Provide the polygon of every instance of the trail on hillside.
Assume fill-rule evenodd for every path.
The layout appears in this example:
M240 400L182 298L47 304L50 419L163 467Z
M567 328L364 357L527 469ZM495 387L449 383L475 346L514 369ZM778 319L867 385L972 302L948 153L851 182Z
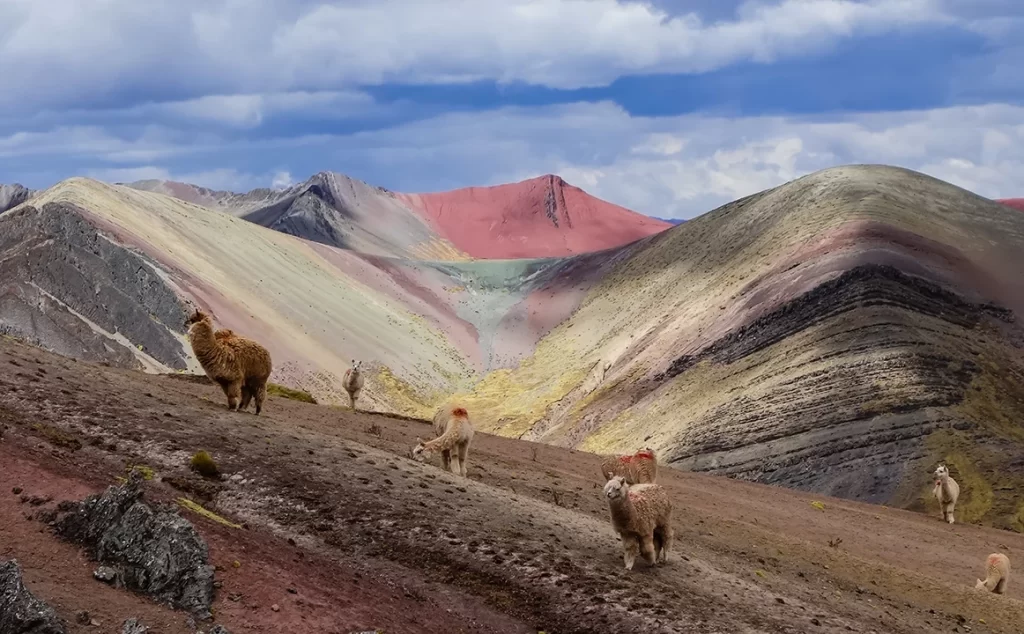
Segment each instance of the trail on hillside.
M75 611L86 608L117 621L144 611L170 632L186 631L184 617L92 581L88 562L50 535L11 491L18 486L29 496L54 497L42 507L99 490L137 463L155 470L150 495L169 502L188 496L243 528L231 528L183 510L208 540L221 585L214 603L218 621L233 631L276 632L336 631L467 632L928 632L969 625L975 631L1014 632L1024 617L1024 586L1011 584L1008 596L997 597L972 591L984 556L993 551L1024 552L1024 536L969 526L943 524L938 518L665 469L659 476L674 498L677 545L666 566L623 571L619 544L607 517L596 456L480 434L471 448L467 480L405 458L416 437L429 437L428 423L271 398L262 416L227 411L215 386L74 362L4 339L0 344L0 423L6 427L0 446L0 535L0 558L20 557L31 587L73 623ZM212 453L226 478L215 483L190 473L184 465L199 448Z

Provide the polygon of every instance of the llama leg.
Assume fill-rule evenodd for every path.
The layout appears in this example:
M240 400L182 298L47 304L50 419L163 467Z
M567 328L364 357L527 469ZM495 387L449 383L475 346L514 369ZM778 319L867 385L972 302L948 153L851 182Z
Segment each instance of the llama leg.
M667 555L672 547L674 539L674 530L670 523L662 527L662 546L660 551L658 554L658 563L664 563L667 561Z
M442 464L442 468L447 471L451 471L451 454L450 450L444 450L441 452Z
M467 477L467 463L469 444L468 442L458 445L458 456L460 467L460 476Z
M228 408L233 411L237 409L241 395L241 391L242 381L234 381L229 384L226 390L228 401Z
M260 415L267 393L266 382L263 382L255 391L255 414Z
M1002 577L996 584L993 590L994 593L999 594L1003 594L1005 590L1006 581L1006 577Z
M954 504L948 504L944 512L947 518L947 522L950 524L954 523Z
M246 411L253 397L253 393L248 384L243 383L241 387L241 399L238 407L239 411Z
M638 548L638 544L635 538L631 536L622 536L623 554L623 559L626 570L632 570L637 554Z
M452 454L451 457L451 469L450 469L453 474L459 474L461 468L459 459L457 454Z
M652 534L647 534L642 537L640 543L640 551L643 558L647 563L653 565L656 561L654 540Z

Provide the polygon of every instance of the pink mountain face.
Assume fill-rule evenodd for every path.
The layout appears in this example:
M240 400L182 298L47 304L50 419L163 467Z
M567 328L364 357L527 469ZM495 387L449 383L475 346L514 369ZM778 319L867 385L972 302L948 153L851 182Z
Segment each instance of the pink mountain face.
M1014 198L1010 199L1000 199L996 201L1002 204L1024 211L1024 198Z
M596 198L551 174L517 183L488 187L473 187L438 193L416 194L398 194L398 198L423 218L433 230L463 251L476 258L504 259L566 256L617 247L670 228L671 224L629 210Z

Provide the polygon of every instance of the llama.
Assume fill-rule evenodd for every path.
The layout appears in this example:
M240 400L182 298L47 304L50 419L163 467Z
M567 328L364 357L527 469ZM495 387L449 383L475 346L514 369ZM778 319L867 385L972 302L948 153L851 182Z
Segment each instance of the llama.
M648 564L664 563L673 544L674 532L671 524L672 504L665 489L659 485L651 483L629 485L624 476L614 476L606 484L603 490L609 504L613 526L622 540L624 565L627 570L632 570L638 551Z
M998 594L1003 594L1007 587L1010 571L1010 564L1007 556L1000 553L992 553L986 559L986 577L984 581L979 579L976 582L975 588L980 590L983 589Z
M601 471L606 481L615 476L623 476L628 484L655 483L657 474L657 459L653 449L645 448L633 455L607 456L601 464Z
M436 438L425 442L419 438L411 453L412 457L418 461L423 462L428 452L441 451L443 469L467 477L467 469L468 451L474 435L474 429L469 419L467 410L460 406L447 405L439 409L433 420L433 427Z
M211 381L219 385L227 397L229 410L245 411L254 398L256 415L260 414L266 395L266 385L272 370L272 362L269 352L257 342L239 335L228 329L214 331L211 317L198 310L185 321L189 339L195 356Z
M934 475L936 479L933 493L940 505L943 519L952 525L954 522L954 508L959 495L959 485L949 474L948 468L944 465L939 465L935 470Z
M361 373L361 361L353 359L351 368L346 370L342 384L350 399L350 408L354 410L356 402L364 385L364 378Z

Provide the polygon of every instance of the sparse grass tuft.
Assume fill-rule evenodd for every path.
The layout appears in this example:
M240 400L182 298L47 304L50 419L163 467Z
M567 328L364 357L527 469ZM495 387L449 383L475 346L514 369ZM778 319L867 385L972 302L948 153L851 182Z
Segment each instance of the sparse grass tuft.
M192 456L190 463L191 469L203 476L212 478L219 476L219 471L215 461L209 453L205 451L199 451Z
M312 395L305 391L291 388L274 383L267 383L267 394L311 404L318 404Z
M232 528L241 529L242 526L229 521L222 517L203 507L197 503L181 496L177 501L180 506L205 517L211 520Z
M82 443L74 434L44 423L37 423L31 427L45 438L52 445L65 448L76 451L82 448Z
M383 430L381 426L375 423L366 428L366 433L375 436L378 438L382 437Z
M155 472L151 467L144 465L128 465L126 470L129 474L134 470L139 471L142 475L144 480L148 481L153 479Z
M823 512L827 509L826 508L825 504L819 501L813 501L809 504L813 507Z

